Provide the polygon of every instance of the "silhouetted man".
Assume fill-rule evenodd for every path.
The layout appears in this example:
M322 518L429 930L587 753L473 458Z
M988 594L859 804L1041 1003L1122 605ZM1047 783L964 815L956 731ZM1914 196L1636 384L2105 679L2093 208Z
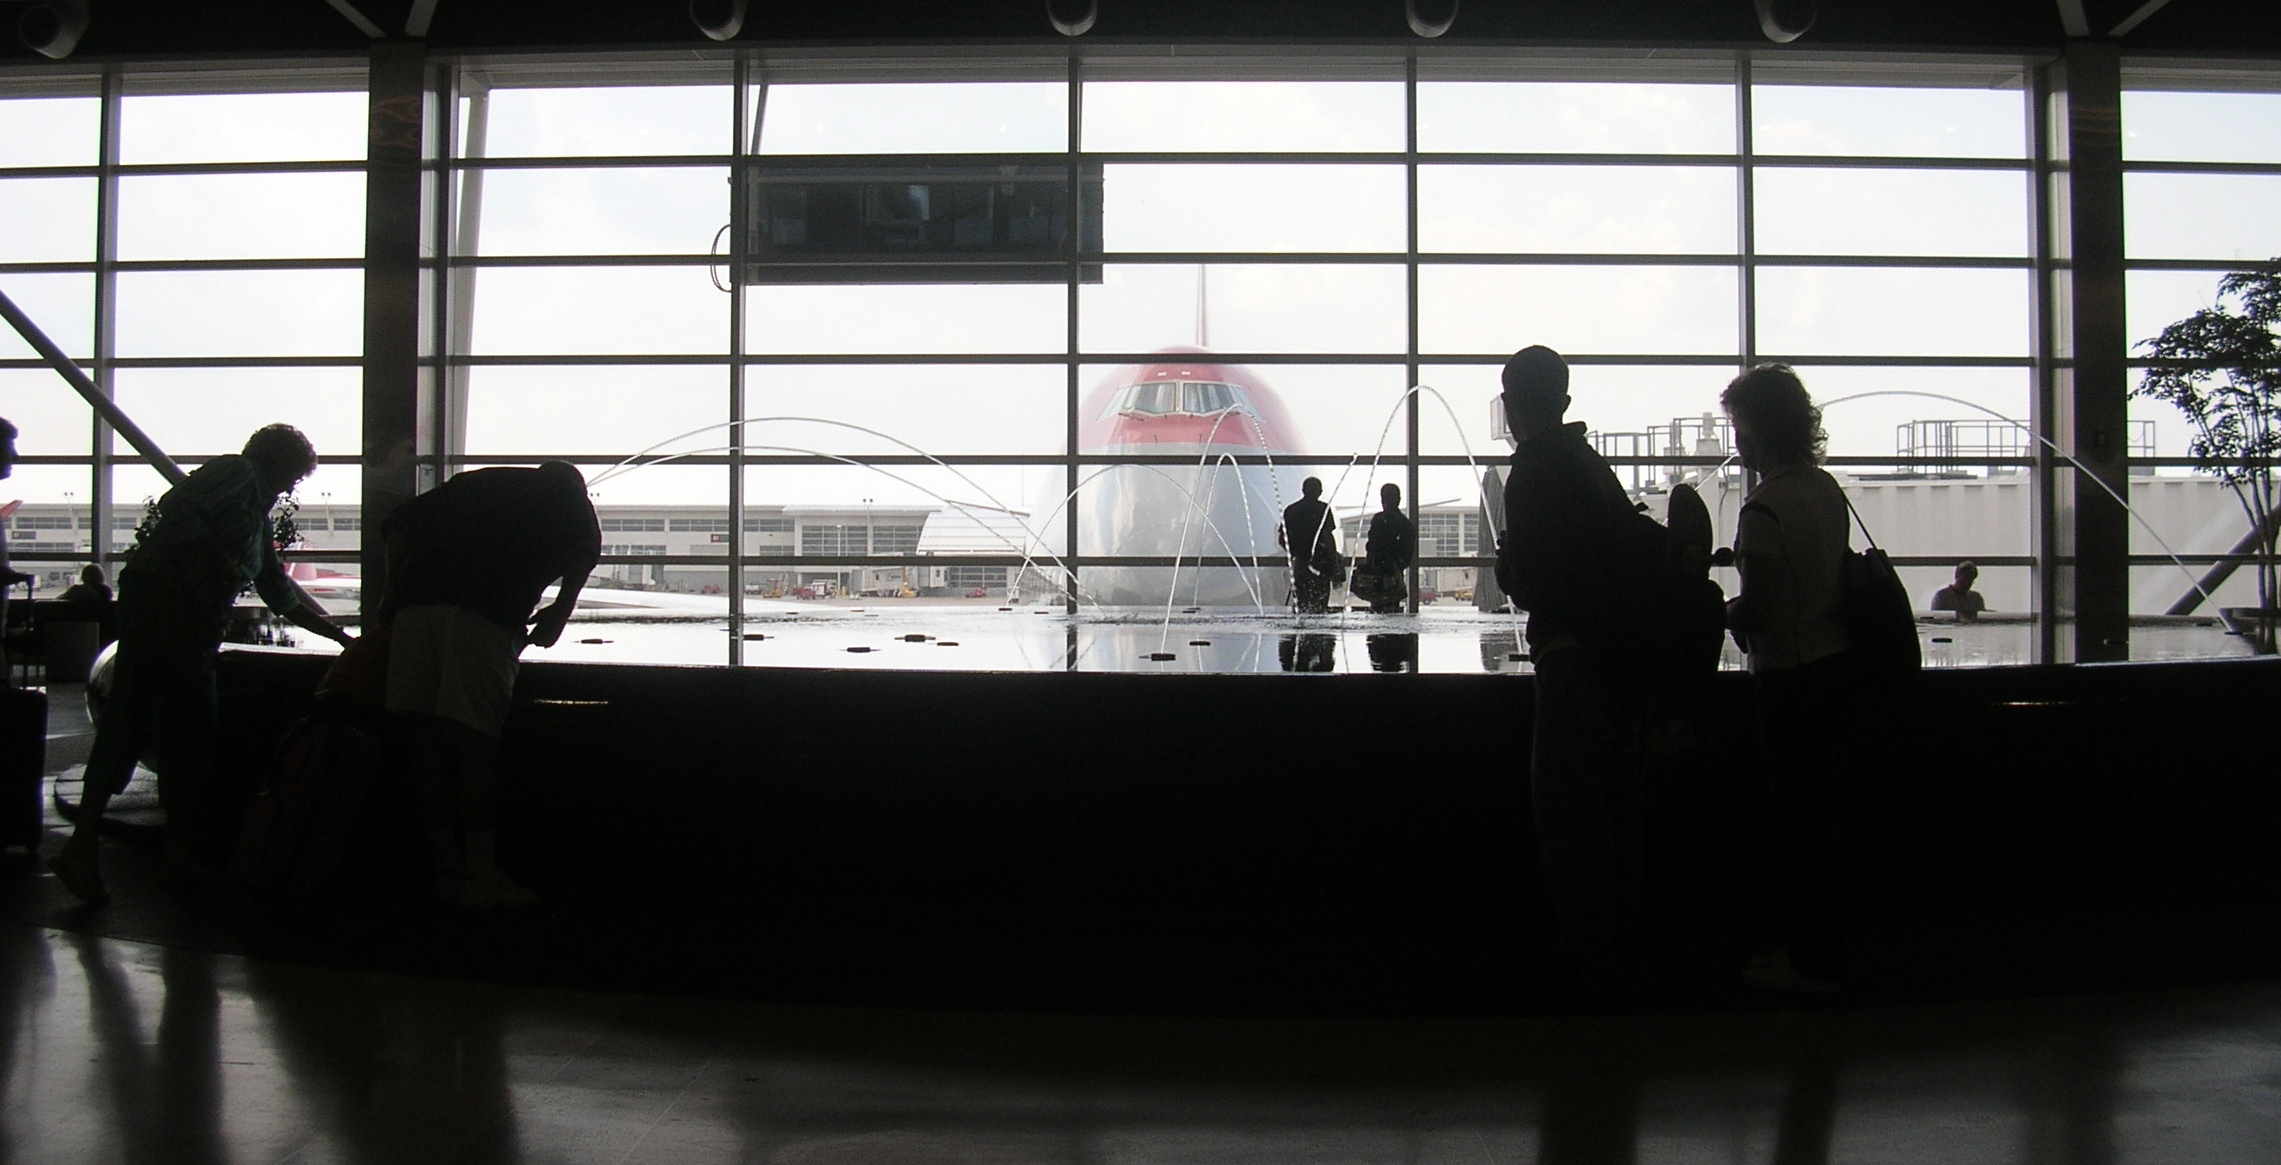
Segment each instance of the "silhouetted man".
M214 664L237 597L250 583L265 604L296 625L346 645L351 640L288 579L278 557L271 512L279 496L316 469L317 454L305 436L290 425L274 424L252 433L240 454L210 460L159 498L157 522L140 539L119 575L117 653L111 693L89 754L75 830L49 866L72 894L91 906L109 901L99 872L98 825L109 801L130 782L136 763L155 750L166 758L158 789L167 814L167 849L173 859L213 857L196 851L198 843L216 840L224 815L211 774L217 717Z
M1297 609L1301 614L1327 612L1329 595L1333 585L1345 577L1344 563L1336 546L1336 525L1329 506L1319 498L1324 485L1317 477L1307 477L1302 486L1303 497L1285 508L1277 540L1289 553Z
M1610 467L1586 440L1584 423L1564 423L1570 374L1564 360L1549 348L1534 345L1515 354L1503 368L1503 405L1515 445L1505 489L1506 530L1498 552L1498 580L1516 607L1529 612L1527 639L1536 675L1531 790L1542 871L1558 923L1560 948L1590 985L1621 989L1632 984L1640 972L1641 859L1635 771L1625 756L1637 698L1632 690L1636 661L1615 630L1622 621L1620 547L1634 505Z
M1937 612L1953 612L1959 621L1975 621L1986 608L1985 598L1973 588L1980 571L1973 561L1961 561L1955 570L1953 583L1940 589L1931 600L1930 609Z
M398 508L382 525L388 554L387 596L380 609L391 633L386 706L413 721L415 758L438 873L436 895L470 908L524 905L535 896L499 871L495 856L498 740L507 715L521 649L556 644L600 551L600 529L581 474L566 462L548 462L536 468L499 467L464 472ZM557 598L538 611L545 588L560 581Z
M1405 574L1415 557L1417 538L1415 526L1401 508L1401 487L1387 482L1381 489L1382 509L1372 517L1366 541L1366 568L1373 577L1369 595L1364 595L1374 613L1399 613L1408 597ZM1355 590L1363 591L1362 575L1358 569Z

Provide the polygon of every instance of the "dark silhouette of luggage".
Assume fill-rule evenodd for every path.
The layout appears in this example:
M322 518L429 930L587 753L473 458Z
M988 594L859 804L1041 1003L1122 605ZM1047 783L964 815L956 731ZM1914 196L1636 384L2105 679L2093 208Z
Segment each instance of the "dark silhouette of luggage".
M35 850L42 840L43 824L42 788L44 773L44 750L48 703L45 691L0 685L0 846L21 846Z
M46 691L17 685L15 677L0 673L0 846L20 846L36 850L41 843L44 823L42 795L48 703ZM6 616L11 607L4 591L0 591L0 635L4 635ZM28 680L29 664L21 670ZM30 610L28 597L23 609Z
M293 902L305 904L320 899L332 888L361 835L366 801L384 755L379 723L380 678L385 675L387 636L383 627L351 643L318 686L319 709L289 725L279 743L262 786L248 801L229 870L239 880Z
M294 722L280 742L263 786L249 799L230 870L241 882L303 904L321 898L333 885L360 832L365 801L382 756L381 739L329 708Z

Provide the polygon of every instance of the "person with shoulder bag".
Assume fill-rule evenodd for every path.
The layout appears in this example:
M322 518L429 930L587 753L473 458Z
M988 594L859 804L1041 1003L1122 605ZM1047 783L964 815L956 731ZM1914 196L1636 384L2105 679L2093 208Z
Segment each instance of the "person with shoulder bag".
M1834 990L1844 976L1846 939L1843 852L1836 797L1839 751L1856 716L1862 687L1844 600L1848 568L1848 505L1841 486L1819 464L1826 441L1818 409L1796 374L1785 365L1754 366L1731 382L1721 396L1743 464L1759 476L1739 516L1734 551L1741 585L1728 604L1728 623L1755 680L1760 747L1755 784L1763 802L1761 886L1745 979L1754 985L1781 990Z

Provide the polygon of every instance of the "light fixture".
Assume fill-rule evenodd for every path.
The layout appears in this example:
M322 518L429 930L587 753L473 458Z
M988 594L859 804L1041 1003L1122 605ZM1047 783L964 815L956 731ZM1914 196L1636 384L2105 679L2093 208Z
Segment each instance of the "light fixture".
M1047 0L1046 7L1049 20L1054 28L1064 36L1075 37L1085 35L1094 25L1099 14L1098 0Z
M1818 0L1754 0L1756 12L1762 32L1771 41L1778 44L1786 44L1796 40L1812 28L1818 16Z
M19 21L19 34L26 47L52 59L63 59L71 55L88 27L90 19L89 0L43 0L25 10Z
M1418 36L1424 38L1438 38L1449 31L1457 17L1460 0L1405 0L1405 14L1410 28Z
M730 41L739 35L748 9L748 0L690 0L689 11L691 20L704 35L715 41Z

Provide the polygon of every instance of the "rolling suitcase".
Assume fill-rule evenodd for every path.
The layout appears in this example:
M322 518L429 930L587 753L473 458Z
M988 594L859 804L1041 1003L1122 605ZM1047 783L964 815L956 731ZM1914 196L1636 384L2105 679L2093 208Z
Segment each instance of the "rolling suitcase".
M0 675L0 846L21 846L37 850L42 840L44 820L42 795L48 703L46 691L18 685L16 675ZM0 592L0 632L4 632L8 605L5 594ZM28 613L30 588L27 583L25 608ZM19 670L28 678L29 664Z

